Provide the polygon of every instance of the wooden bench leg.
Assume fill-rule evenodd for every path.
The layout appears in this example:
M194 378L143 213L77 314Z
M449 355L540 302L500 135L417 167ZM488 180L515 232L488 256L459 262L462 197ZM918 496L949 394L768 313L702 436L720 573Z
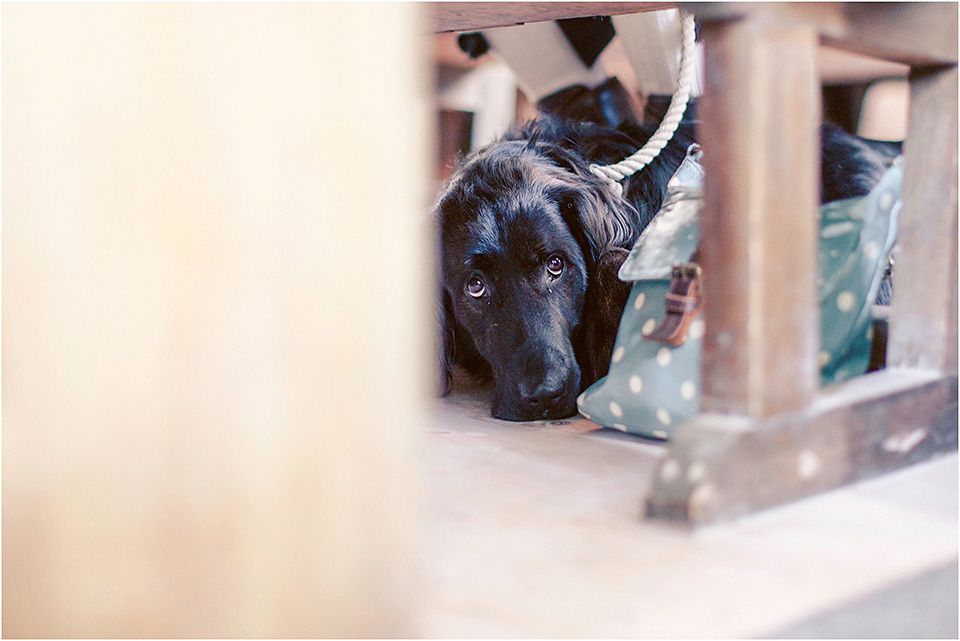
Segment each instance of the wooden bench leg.
M899 246L895 270L895 295L891 311L888 365L892 367L915 367L948 373L957 371L957 326L958 198L957 183L958 161L958 75L956 66L947 69L915 70L911 75L910 118L905 146L905 181L899 233Z
M819 152L819 85L813 71L817 39L814 29L801 25L782 26L749 18L738 21L703 23L706 86L701 105L701 136L706 174L702 250L706 294L704 316L707 328L703 359L703 410L760 417L805 407L814 396L817 384L818 316L816 308L816 219Z
M780 26L748 16L739 20L704 23L706 91L701 104L701 135L706 173L702 255L705 275L705 321L702 414L677 428L646 501L646 515L695 524L727 519L903 466L957 446L956 306L957 270L957 170L956 69L913 74L914 103L908 147L902 261L898 261L897 305L891 326L893 367L818 391L817 351L820 337L815 291L819 89L814 72L815 31L802 25Z

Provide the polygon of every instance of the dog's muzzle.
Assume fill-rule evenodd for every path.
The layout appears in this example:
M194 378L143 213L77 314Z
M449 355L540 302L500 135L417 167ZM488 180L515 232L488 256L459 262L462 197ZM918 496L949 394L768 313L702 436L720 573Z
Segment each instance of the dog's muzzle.
M509 367L496 376L492 413L495 418L514 421L552 420L570 417L576 413L576 396L579 390L580 372L574 356L555 348L541 345L532 345L520 349L510 361Z

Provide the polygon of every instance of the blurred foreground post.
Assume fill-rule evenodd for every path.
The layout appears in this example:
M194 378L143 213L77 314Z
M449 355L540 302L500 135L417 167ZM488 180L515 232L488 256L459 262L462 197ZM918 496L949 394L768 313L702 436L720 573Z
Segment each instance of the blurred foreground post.
M18 637L378 637L415 635L416 451L422 399L428 393L432 313L428 238L422 221L429 145L421 8L412 4L22 4L3 8L3 635Z

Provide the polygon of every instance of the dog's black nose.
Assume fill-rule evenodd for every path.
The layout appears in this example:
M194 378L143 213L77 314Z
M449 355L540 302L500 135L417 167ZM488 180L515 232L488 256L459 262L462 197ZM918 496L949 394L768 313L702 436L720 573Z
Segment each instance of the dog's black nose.
M497 379L492 406L493 416L507 420L524 421L552 420L571 416L576 413L576 395L579 384L580 372L572 353L541 343L528 343L517 350L510 362L510 367L504 369L504 376Z
M576 413L575 391L579 380L578 372L559 372L540 378L529 378L516 384L514 394L506 398L495 395L492 408L494 417L506 420L525 421L551 420L569 417Z
M564 397L565 391L565 381L560 377L547 377L534 386L521 385L520 391L522 399L529 404L535 406L549 406L557 403Z

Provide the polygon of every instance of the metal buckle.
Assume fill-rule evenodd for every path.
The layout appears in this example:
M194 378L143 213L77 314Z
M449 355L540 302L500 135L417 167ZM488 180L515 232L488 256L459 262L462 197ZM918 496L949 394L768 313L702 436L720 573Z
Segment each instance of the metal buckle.
M677 279L684 277L695 279L699 286L702 274L702 267L697 263L691 262L675 264L672 268L672 278Z

